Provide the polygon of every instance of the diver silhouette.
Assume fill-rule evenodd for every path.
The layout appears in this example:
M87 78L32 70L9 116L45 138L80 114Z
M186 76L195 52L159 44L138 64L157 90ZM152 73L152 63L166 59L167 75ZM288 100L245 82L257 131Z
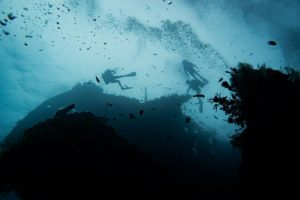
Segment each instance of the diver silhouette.
M201 80L204 84L205 82L205 86L208 82L208 80L201 76L197 70L196 69L198 68L197 65L194 64L189 61L185 60L182 61L183 69L185 73L185 74L189 77L187 78L192 77L196 80ZM201 87L203 87L202 85Z
M113 70L107 69L102 75L102 79L104 80L105 84L114 83L118 83L122 90L130 89L133 87L129 87L125 85L123 86L119 80L117 79L125 77L131 77L136 76L136 72L134 72L124 75L115 76L116 72Z
M194 80L187 80L186 83L189 86L187 90L187 95L189 95L189 91L192 90L196 92L198 94L202 93L201 92L201 90L208 82L209 81L205 82L201 82L203 81L196 79L192 79ZM199 110L202 114L203 110L203 102L201 98L198 98L199 102Z

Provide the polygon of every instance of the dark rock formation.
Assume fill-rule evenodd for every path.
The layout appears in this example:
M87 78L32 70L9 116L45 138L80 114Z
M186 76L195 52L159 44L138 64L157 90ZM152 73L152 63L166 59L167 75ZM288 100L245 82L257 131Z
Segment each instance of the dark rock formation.
M57 111L54 117L58 117L63 116L63 117L67 114L73 109L75 108L75 104L71 104L66 107Z
M153 159L149 154L137 149L134 145L129 144L126 140L119 137L111 126L106 125L105 120L96 116L89 112L84 112L80 113L66 114L42 122L25 131L24 135L18 143L4 149L0 157L0 193L14 191L24 200L47 199L87 199L142 198L142 199L163 197L170 192L171 187L168 170L159 162Z
M58 95L43 102L35 109L31 112L21 121L16 126L6 139L6 144L12 145L22 137L24 130L40 122L53 117L58 109L74 103L76 112L90 111L99 116L105 116L108 125L114 127L120 137L124 138L131 143L135 144L138 148L151 153L154 158L162 161L169 170L172 176L173 181L176 185L176 191L181 191L187 200L187 195L194 196L199 196L203 199L213 199L213 195L216 199L223 198L227 195L231 199L234 192L237 181L237 171L239 160L239 155L238 151L233 151L231 146L225 141L219 141L216 137L214 132L210 130L204 129L195 122L192 116L187 116L182 113L181 106L191 97L174 95L152 100L142 103L136 99L104 93L99 87L94 84L90 83L75 86L72 90ZM192 120L187 123L186 118ZM133 120L130 116L134 116Z
M234 146L241 149L242 157L240 172L240 181L241 191L243 199L258 197L269 197L275 195L283 195L287 198L290 194L295 194L293 187L295 176L298 172L298 161L297 138L299 118L300 108L300 78L299 73L290 68L286 69L287 73L269 68L264 65L256 69L247 64L240 63L238 67L231 69L231 77L229 87L227 87L232 93L232 97L224 97L217 95L210 100L215 104L215 108L219 108L229 115L228 121L244 127L232 137L232 142Z

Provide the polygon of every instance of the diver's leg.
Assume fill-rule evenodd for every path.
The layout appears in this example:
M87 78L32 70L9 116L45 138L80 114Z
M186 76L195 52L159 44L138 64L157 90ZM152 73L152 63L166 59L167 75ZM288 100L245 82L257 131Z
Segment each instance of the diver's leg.
M199 102L199 109L200 113L203 113L203 102L201 98L198 98ZM199 88L196 90L197 94L201 94L201 89Z
M197 80L199 80L203 77L199 74L199 72L194 69L191 71L191 73L192 77Z
M193 72L192 74L191 72L191 75L195 80L199 80L199 77L197 77L198 73L197 72Z
M196 73L199 78L197 79L200 80L201 79L203 81L204 85L208 84L209 82L207 79L202 76L197 72Z
M208 79L205 78L201 76L202 80L204 81L205 85L209 83Z
M134 72L124 75L114 76L115 79L117 79L125 77L131 77L136 76L136 72Z
M203 102L200 98L199 100L199 109L200 113L203 113Z
M189 77L190 76L188 72L184 69L184 71L187 77Z
M189 92L191 88L190 85L187 90L186 94L188 97Z
M124 77L129 77L126 75L121 75L119 76L114 76L115 79L123 78Z

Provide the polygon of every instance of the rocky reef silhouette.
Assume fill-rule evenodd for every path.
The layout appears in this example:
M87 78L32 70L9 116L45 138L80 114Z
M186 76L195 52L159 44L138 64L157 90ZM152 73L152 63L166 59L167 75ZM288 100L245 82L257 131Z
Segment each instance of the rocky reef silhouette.
M96 116L90 112L72 113L65 112L64 114L57 115L53 118L40 123L26 130L23 137L18 143L3 151L0 158L0 192L7 192L13 190L22 199L64 199L109 198L139 197L148 198L162 197L170 192L171 185L169 173L166 167L160 162L152 158L149 154L138 149L136 147L117 135L114 129L106 124L106 120Z
M10 149L20 145L29 130L35 129L35 125L41 123L48 124L42 121L57 120L63 115L66 124L74 124L74 129L78 129L77 127L81 118L88 118L93 119L90 112L97 116L101 116L101 119L105 126L113 127L119 137L129 142L129 144L134 144L138 151L147 152L153 160L157 160L163 164L161 169L166 169L169 174L162 176L164 181L169 175L172 181L168 183L165 191L170 190L167 188L176 188L168 193L169 197L196 198L199 196L203 199L234 198L236 193L237 173L237 169L239 161L239 156L238 152L233 152L232 147L224 141L219 141L213 131L205 129L193 121L193 117L184 115L181 109L182 104L192 97L174 95L152 100L141 103L140 101L122 96L104 94L101 88L91 83L86 84L79 84L69 91L49 99L44 102L31 112L22 120L17 125L7 137L3 145L4 149ZM92 138L82 130L81 134L76 134L78 138L82 136L82 144L91 147L104 145L101 143L97 144L88 138ZM53 135L59 138L72 134L65 129ZM76 122L68 122L70 116L74 116ZM155 190L152 194L157 194L155 191L162 191L154 186ZM90 131L89 125L85 125L87 132ZM23 169L20 164L17 168ZM64 117L67 112L69 117ZM159 180L161 174L157 174ZM149 182L149 185L157 181ZM105 152L110 155L110 151ZM86 159L84 155L81 159ZM20 163L25 160L19 160ZM45 138L45 142L49 139ZM122 164L118 167L122 168ZM138 158L142 160L145 158Z
M300 103L300 76L298 72L291 68L285 68L284 71L275 70L263 65L257 68L245 63L240 63L237 68L233 68L228 72L231 76L229 83L223 80L222 85L231 92L231 96L223 96L219 94L209 100L214 104L215 108L223 110L228 116L228 122L238 124L241 128L232 137L231 141L233 145L241 150L240 183L240 190L242 199L247 199L257 197L266 197L283 195L287 198L296 193L293 185L293 181L298 170L297 140L295 139L299 130L298 122L299 120L297 116L300 112L299 101Z

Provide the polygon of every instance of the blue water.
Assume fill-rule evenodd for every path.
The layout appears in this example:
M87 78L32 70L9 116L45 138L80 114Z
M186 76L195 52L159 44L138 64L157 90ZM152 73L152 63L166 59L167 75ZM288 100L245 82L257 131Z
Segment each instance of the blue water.
M192 98L184 103L181 108L184 113L205 130L216 133L215 137L221 141L228 141L228 136L237 128L227 123L225 115L221 112L216 112L206 100L217 92L227 94L217 81L221 78L228 79L228 75L224 72L239 62L247 62L254 65L265 63L277 69L286 66L297 66L300 60L300 22L299 18L300 4L297 0L280 1L262 0L245 1L239 0L175 0L171 1L157 0L56 0L50 1L28 0L0 0L0 38L0 141L4 138L28 113L49 98L70 90L78 83L82 84L92 81L103 89L104 93L134 98L141 102L145 101L145 89L147 89L147 101L174 94L185 95L188 87L186 83L187 77L183 70L182 60L186 59L195 64L199 73L210 82L201 89L206 98L203 104L203 113L199 113L197 99ZM117 84L105 84L101 79L99 85L94 77L101 77L101 73L108 69L114 69L118 75L136 72L137 76L122 79L122 83L134 88L122 91ZM270 40L277 41L277 46L267 45ZM17 18L8 19L9 15Z

